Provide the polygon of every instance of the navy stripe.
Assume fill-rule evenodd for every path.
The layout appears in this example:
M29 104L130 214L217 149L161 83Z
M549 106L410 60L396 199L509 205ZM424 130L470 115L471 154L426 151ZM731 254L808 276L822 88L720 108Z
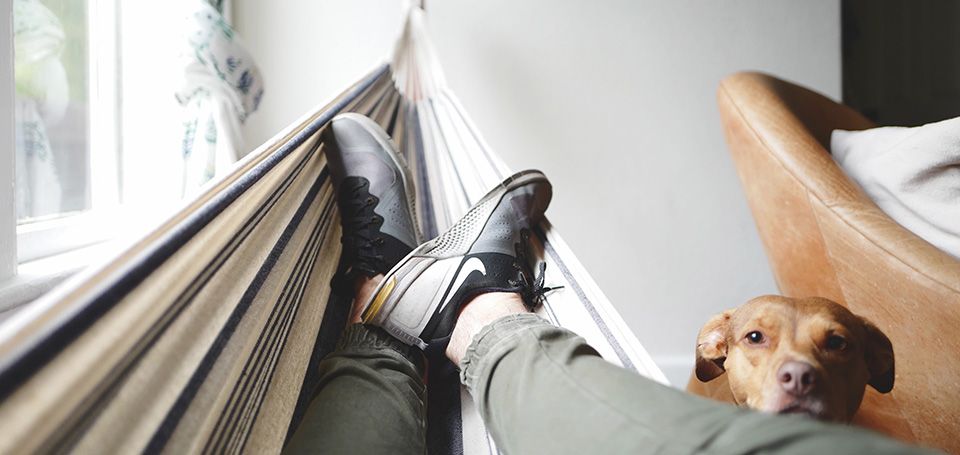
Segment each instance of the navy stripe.
M221 439L227 435L232 435L234 431L223 430L231 422L237 421L236 413L247 408L251 387L256 389L261 379L267 372L263 365L270 362L271 354L276 348L276 338L275 329L278 324L284 325L289 308L295 308L303 287L305 287L304 272L312 269L312 265L306 261L317 247L322 231L330 221L331 201L327 202L310 235L304 249L299 256L292 276L288 277L280 297L280 302L273 309L266 325L259 335L255 344L254 354L247 358L241 375L237 381L225 408L231 411L222 415L215 427L214 433L223 432L215 444L219 451L223 449ZM204 451L209 451L209 447Z
M376 83L370 90L370 92L365 100L356 107L357 112L364 114L368 117L372 117L372 115L377 106L382 102L384 94L388 90L392 88L392 79L388 78L384 78ZM371 98L375 100L369 108L363 111L359 110L366 101Z
M296 165L290 174L284 178L278 188L273 191L267 201L256 210L230 239L227 243L163 312L157 320L115 364L106 373L101 381L82 400L59 428L60 436L52 438L50 443L56 447L69 448L95 420L106 405L119 389L127 375L132 371L142 357L156 342L163 333L226 262L266 215L277 203L295 179L299 176L319 147L314 146Z
M346 111L349 112L360 112L359 109L362 105L366 104L371 97L373 93L377 91L378 87L382 86L385 80L392 80L391 73L387 70L378 77L361 93L359 95L349 107Z
M368 117L372 118L377 123L381 125L386 130L386 122L384 122L385 111L388 107L393 105L394 100L394 96L397 92L393 88L392 84L384 89L384 94L381 95Z
M388 122L386 130L391 137L393 137L395 129L397 125L398 116L401 108L400 100L397 100L392 109L390 118Z
M256 406L252 411L249 427L250 429L260 415L260 410L263 404L267 388L276 373L276 366L282 353L287 344L294 318L291 316L283 333L283 337L280 341L280 348L277 352L275 359L271 367L262 392L256 402ZM320 231L315 249L311 257L308 261L309 268L306 272L305 278L299 292L299 297L296 301L296 306L293 310L293 316L298 311L301 304L314 269L322 246L320 239L323 239L332 217L326 217L321 219L325 222ZM250 431L245 431L238 451L243 453L250 436Z
M270 252L259 270L215 339L212 345L167 414L145 449L145 453L158 453L162 451L195 396L238 326L290 240L319 191L320 187L328 178L325 167L311 188L293 217Z

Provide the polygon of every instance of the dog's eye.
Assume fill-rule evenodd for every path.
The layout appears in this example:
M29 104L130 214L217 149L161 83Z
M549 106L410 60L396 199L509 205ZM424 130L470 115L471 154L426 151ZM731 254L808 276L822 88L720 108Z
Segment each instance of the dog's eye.
M835 350L837 351L845 349L847 346L847 342L845 338L839 335L829 335L826 341L826 348L829 350Z
M762 333L758 331L751 331L746 335L746 339L753 344L758 344L760 343L765 339Z

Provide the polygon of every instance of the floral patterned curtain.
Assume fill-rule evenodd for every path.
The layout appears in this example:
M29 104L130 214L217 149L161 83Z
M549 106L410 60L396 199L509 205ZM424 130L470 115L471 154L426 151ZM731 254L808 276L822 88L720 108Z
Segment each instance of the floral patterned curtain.
M257 109L264 91L262 79L255 63L219 10L208 1L194 0L191 4L186 19L187 47L183 55L183 81L176 95L184 110L182 146L183 172L183 193L186 195L229 168L238 159L243 147L241 129L247 117ZM222 9L222 1L212 1L217 5Z

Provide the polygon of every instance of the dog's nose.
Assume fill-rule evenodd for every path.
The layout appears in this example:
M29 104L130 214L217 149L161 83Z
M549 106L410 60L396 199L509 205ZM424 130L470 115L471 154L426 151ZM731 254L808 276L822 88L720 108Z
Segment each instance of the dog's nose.
M799 397L807 395L816 386L816 371L810 363L795 361L788 361L783 364L778 371L778 379L781 386L787 393Z

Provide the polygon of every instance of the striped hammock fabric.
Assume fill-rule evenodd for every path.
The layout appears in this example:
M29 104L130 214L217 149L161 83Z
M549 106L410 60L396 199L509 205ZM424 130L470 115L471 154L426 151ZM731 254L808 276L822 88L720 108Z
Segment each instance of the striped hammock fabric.
M511 172L486 144L446 85L424 33L421 10L413 8L390 63L379 67L324 107L312 113L258 149L169 220L106 265L84 273L5 322L0 331L0 453L29 452L129 453L144 452L191 453L279 453L316 388L316 363L331 350L346 322L351 296L332 295L329 284L340 255L340 227L319 132L339 112L358 112L370 116L388 130L416 176L419 220L427 236L435 236L456 221L477 199ZM546 284L566 286L548 295L541 316L581 334L610 361L660 381L666 381L642 347L554 229L544 221L535 239L546 262ZM429 396L429 444L431 453L497 453L470 397L460 386L451 363L431 360Z

